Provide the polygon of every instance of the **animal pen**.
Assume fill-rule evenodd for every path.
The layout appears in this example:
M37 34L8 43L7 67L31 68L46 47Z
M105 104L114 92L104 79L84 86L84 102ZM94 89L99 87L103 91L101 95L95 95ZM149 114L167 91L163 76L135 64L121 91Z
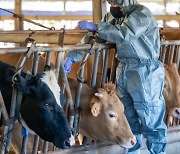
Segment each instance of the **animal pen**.
M115 70L117 63L116 59L114 58L115 48L112 44L103 44L92 41L88 44L80 45L74 45L88 32L81 30L62 30L64 29L58 31L54 30L45 31L1 31L0 34L1 35L0 40L1 42L26 43L31 45L28 47L0 48L0 54L6 54L11 53L15 54L20 53L22 54L21 58L17 66L17 70L21 69L26 59L33 55L33 61L32 74L36 74L38 71L39 59L40 53L44 52L45 53L46 64L51 65L51 59L52 55L55 51L57 53L55 65L57 72L57 78L59 78L59 71L62 78L65 86L61 87L68 95L69 108L72 110L79 107L82 88L82 84L85 82L89 84L93 88L102 87L106 81L110 81L115 82ZM125 153L127 150L119 146L101 142L94 142L87 145L75 146L65 150L54 148L53 152L48 150L48 142L44 141L43 147L40 150L38 147L40 138L38 136L34 136L34 142L32 152L33 154L40 153L49 153L53 154L57 153L61 154L70 153L78 153L76 154L85 153L108 154ZM64 70L64 65L65 53L71 50L84 50L85 54L82 61L80 66L77 72L77 79L79 82L78 90L77 90L75 106L73 105L73 101L71 95L68 82L67 77ZM176 63L178 71L180 72L180 41L161 41L160 60L164 63ZM179 120L168 116L166 123L168 127L168 146L167 153L177 154L180 143L180 132ZM9 149L11 142L11 132L8 131L13 128L13 124L10 125L4 125L4 130L3 134L1 138L1 153L5 153L5 151ZM14 89L12 98L11 111L9 115L4 107L3 99L0 94L1 113L4 119L7 120L15 116L16 99L15 99L17 91ZM78 122L79 114L77 113L68 118L70 126L75 129L74 134L75 136L78 131ZM26 153L27 138L23 138L23 141L21 153ZM142 149L141 150L143 154L147 154L147 151L144 140ZM38 46L37 43L41 43L54 44L53 46ZM85 78L85 67L88 67L88 71ZM8 135L8 140L3 140L6 135ZM72 40L70 45L69 40ZM29 42L24 42L24 40L28 41Z

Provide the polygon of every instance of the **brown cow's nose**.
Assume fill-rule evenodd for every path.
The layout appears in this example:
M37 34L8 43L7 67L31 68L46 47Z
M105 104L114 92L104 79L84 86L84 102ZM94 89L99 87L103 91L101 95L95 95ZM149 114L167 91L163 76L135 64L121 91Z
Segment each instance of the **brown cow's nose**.
M135 136L133 137L128 138L130 139L130 143L133 147L136 143L136 137Z
M131 141L131 145L134 146L135 144L135 143L132 139Z

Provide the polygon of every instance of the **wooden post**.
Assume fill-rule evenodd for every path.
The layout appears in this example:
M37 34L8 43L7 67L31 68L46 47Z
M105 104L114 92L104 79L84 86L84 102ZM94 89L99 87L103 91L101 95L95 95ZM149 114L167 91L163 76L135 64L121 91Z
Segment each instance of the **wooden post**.
M100 21L102 17L101 1L102 0L94 0L92 1L93 5L92 3L93 9L93 22L95 23Z
M14 13L19 14L17 15L22 15L22 0L15 0L15 9ZM14 18L15 27L13 28L16 30L23 30L23 23L22 19L16 18Z
M15 8L14 13L19 14L17 15L22 15L22 0L15 0ZM23 30L23 20L19 18L14 18L14 29L17 30ZM24 43L16 43L15 47L16 46L17 47L21 46L24 46Z

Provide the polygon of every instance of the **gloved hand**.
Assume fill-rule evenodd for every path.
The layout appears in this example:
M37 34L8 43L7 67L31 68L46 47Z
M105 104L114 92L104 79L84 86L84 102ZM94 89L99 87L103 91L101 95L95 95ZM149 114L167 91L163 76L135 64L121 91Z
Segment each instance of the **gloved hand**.
M64 65L65 73L68 74L70 73L72 64L73 64L73 62L72 58L68 57L67 56L64 62Z
M78 26L80 29L87 30L96 31L97 29L96 24L95 24L91 22L85 21L80 21L78 22Z

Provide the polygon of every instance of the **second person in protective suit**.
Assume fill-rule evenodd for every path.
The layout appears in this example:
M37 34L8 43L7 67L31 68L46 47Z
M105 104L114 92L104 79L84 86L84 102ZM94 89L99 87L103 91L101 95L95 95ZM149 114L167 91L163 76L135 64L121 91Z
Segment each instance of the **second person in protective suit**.
M96 34L99 38L116 44L116 57L120 62L116 71L116 79L117 89L121 92L122 96L120 98L125 107L125 113L132 130L137 139L137 143L133 148L128 150L128 153L138 153L141 146L142 134L147 140L147 147L151 154L164 154L166 149L166 141L167 143L166 134L167 129L163 120L165 112L165 105L164 98L162 94L164 83L164 69L162 64L159 60L160 44L159 29L156 21L149 9L142 5L138 4L136 0L108 0L110 6L110 12L106 14L102 20L97 24L86 21L80 21L77 26L82 29L87 29L92 31L96 31ZM67 54L65 62L65 68L68 74L72 64L80 61L83 55L83 51L72 51ZM81 43L85 42L89 36L86 35Z

